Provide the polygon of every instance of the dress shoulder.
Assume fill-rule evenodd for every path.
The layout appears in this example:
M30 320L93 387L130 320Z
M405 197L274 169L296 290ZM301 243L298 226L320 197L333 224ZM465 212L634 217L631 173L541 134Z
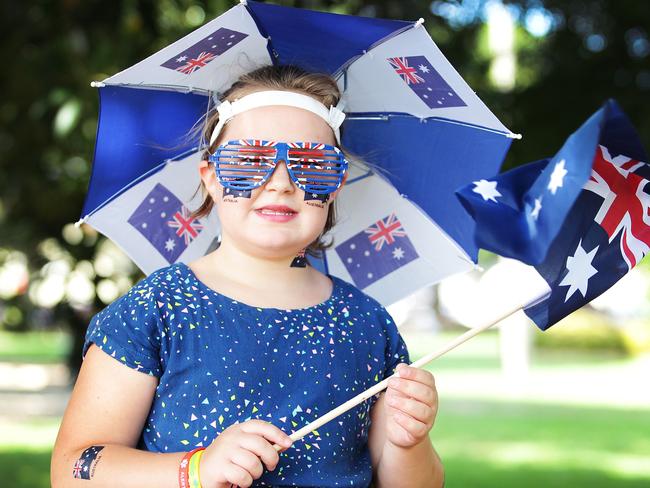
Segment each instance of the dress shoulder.
M95 343L99 348L122 363L131 368L153 376L160 377L162 373L160 353L163 328L159 308L169 302L162 298L169 293L170 284L173 280L173 264L156 270L132 286L129 290L92 317L86 332L82 353L83 358L91 344Z

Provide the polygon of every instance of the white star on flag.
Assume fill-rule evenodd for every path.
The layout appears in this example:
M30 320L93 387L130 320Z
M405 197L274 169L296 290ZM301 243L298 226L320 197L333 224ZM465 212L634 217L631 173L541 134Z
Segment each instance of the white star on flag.
M398 259L402 259L404 256L404 251L399 247L398 247L394 249L392 253L394 258L400 260Z
M489 181L482 179L479 181L472 182L476 185L473 191L481 195L484 199L484 201L491 200L496 202L496 196L502 196L496 188L497 184L496 181Z
M171 251L173 250L175 246L175 242L171 239L168 239L165 243L165 248L167 251Z
M176 61L180 63L185 61L187 58L187 56L180 56Z
M558 188L562 186L564 176L569 172L564 168L565 162L564 158L555 165L550 181L548 185L548 189L554 194L555 194Z
M429 72L429 68L426 66L421 64L421 65L418 66L419 70L424 73L428 73Z
M558 286L570 286L565 299L565 303L578 289L585 298L588 288L588 279L598 272L591 264L599 246L597 246L588 253L582 248L581 239L573 255L567 258L566 268L568 272Z
M542 199L542 197L540 197L535 199L534 203L534 207L530 214L533 219L537 220L540 211L542 207L541 203Z

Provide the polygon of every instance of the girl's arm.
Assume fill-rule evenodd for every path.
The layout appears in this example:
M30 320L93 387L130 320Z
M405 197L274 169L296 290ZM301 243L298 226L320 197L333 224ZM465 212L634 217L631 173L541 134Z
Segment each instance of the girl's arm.
M376 488L390 487L395 488L405 487L414 488L439 488L444 486L444 471L441 461L431 443L429 436L429 432L433 425L437 411L438 400L433 377L428 371L417 368L407 367L400 364L397 369L401 378L396 386L389 381L388 389L380 394L371 411L371 424L368 441ZM387 399L397 400L395 405L387 405Z
M178 488L178 468L184 453L156 453L135 449L149 411L158 381L156 377L138 372L120 363L93 344L87 351L77 380L65 412L54 447L51 462L51 483L53 488L82 487L134 487Z

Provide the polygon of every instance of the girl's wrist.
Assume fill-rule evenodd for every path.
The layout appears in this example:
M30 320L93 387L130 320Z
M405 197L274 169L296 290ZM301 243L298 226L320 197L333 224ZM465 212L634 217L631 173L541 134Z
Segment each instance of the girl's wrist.
M199 447L185 454L181 460L179 467L178 479L179 483L179 488L202 488L201 485L199 473L199 462L205 448L203 447Z

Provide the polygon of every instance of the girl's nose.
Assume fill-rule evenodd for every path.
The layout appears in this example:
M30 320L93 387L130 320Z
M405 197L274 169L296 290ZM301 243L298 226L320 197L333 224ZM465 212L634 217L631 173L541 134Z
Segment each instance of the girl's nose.
M290 191L294 189L294 184L290 176L284 160L279 160L265 185L267 189L273 189L277 191Z

